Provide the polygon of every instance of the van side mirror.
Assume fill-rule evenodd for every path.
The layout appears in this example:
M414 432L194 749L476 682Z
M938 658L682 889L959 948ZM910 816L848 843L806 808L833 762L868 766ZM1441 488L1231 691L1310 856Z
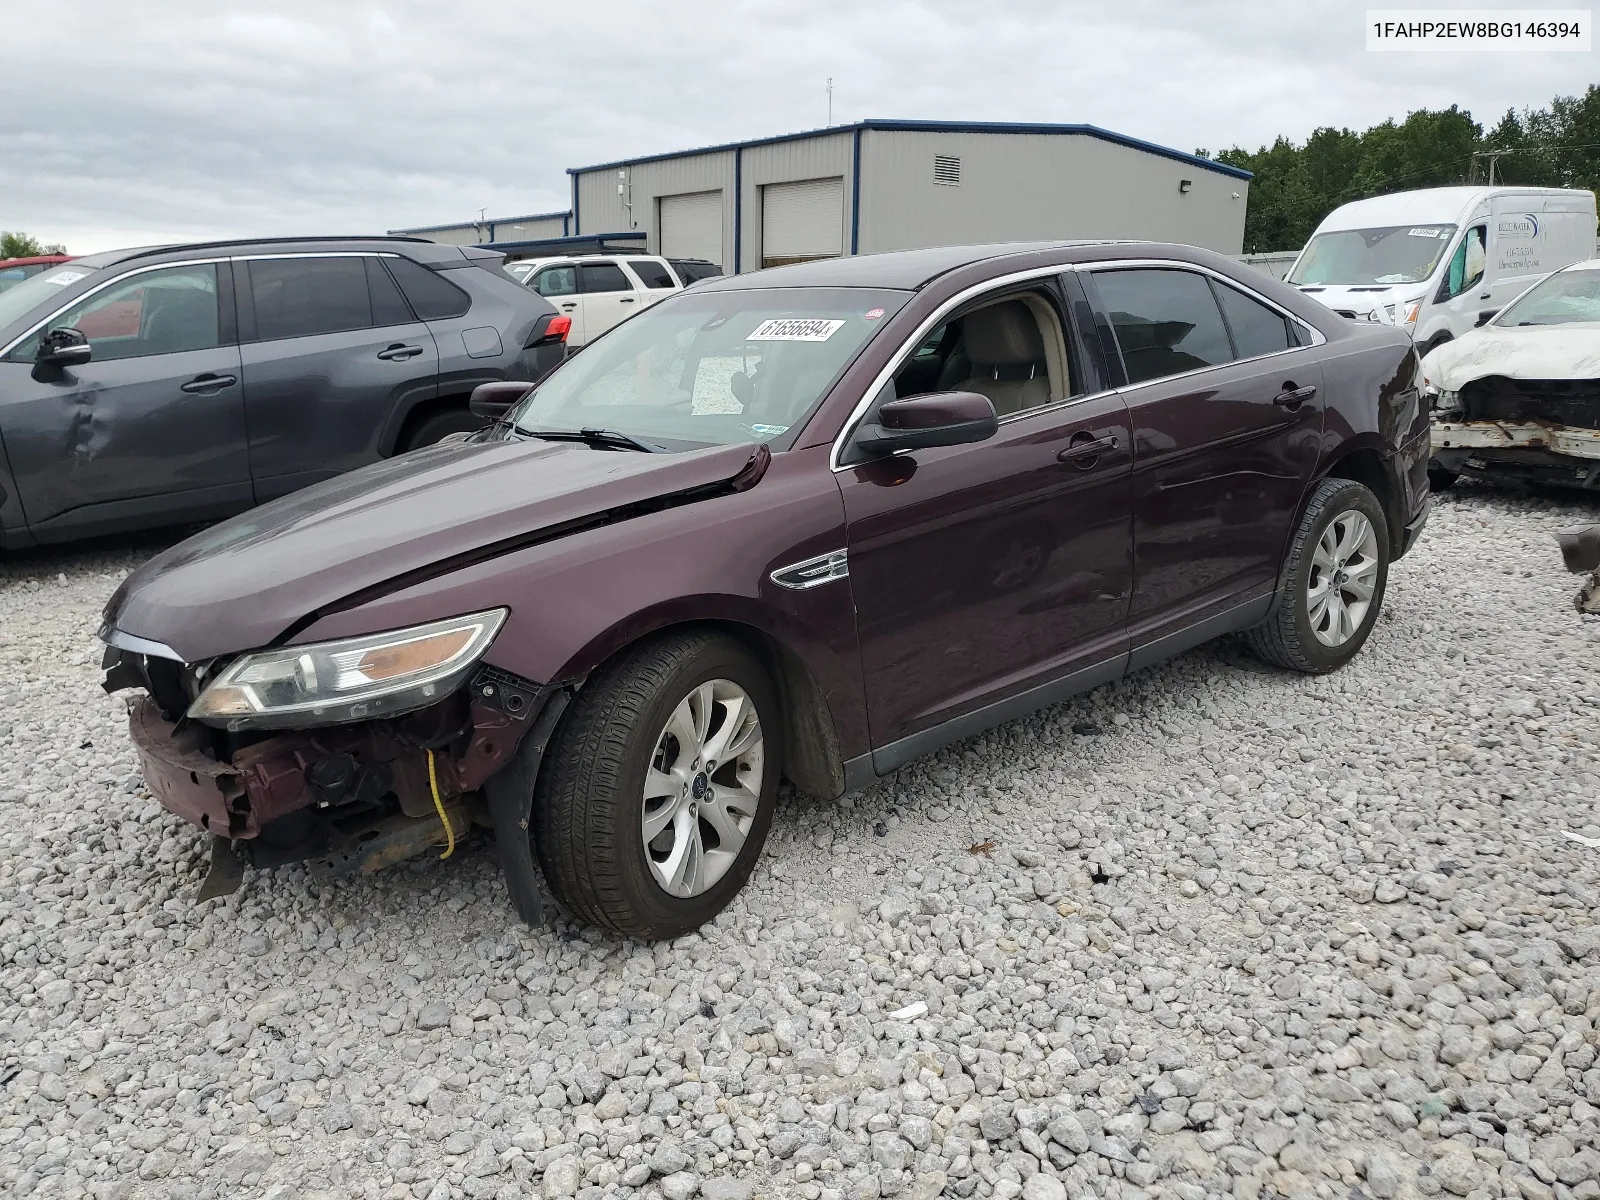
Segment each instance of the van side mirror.
M954 391L928 394L884 403L876 410L877 421L858 428L852 442L862 452L872 458L902 451L982 442L995 435L998 429L998 419L991 401L979 393Z
M1478 314L1474 327L1481 327L1497 316L1500 309L1495 309L1481 310Z
M76 328L67 327L48 331L41 338L35 361L39 365L61 368L80 366L91 362L92 348L86 335Z
M525 381L495 381L478 385L470 395L469 410L473 415L488 420L498 420L514 405L525 396L534 385Z

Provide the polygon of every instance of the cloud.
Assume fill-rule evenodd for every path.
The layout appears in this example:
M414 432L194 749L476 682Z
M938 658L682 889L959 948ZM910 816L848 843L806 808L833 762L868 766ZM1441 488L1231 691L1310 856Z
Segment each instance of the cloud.
M365 231L567 208L567 166L817 127L826 122L825 78L835 79L835 122L878 117L1089 122L1184 149L1256 145L1324 125L1360 127L1419 108L1461 104L1487 125L1510 107L1538 106L1588 85L1586 54L1379 55L1364 51L1365 8L1351 4L1125 0L1115 5L1014 0L991 6L963 0L813 0L805 5L749 0L642 5L593 0L557 7L490 0L399 0L378 4L285 0L252 8L191 0L81 1L71 8L71 39L46 53L10 50L0 84L0 228L23 229L81 251L142 242L220 236ZM62 22L60 6L12 0L10 28L48 30Z

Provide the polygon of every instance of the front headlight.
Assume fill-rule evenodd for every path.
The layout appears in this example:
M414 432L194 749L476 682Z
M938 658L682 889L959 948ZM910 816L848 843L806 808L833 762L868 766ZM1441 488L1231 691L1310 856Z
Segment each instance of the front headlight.
M508 613L506 609L495 609L399 630L335 641L258 651L242 655L205 687L186 713L192 719L233 730L328 725L394 715L431 704L453 691L489 646Z

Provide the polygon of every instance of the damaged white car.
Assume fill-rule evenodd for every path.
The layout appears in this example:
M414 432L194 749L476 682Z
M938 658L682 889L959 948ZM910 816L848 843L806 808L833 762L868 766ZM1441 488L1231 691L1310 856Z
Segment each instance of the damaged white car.
M1600 259L1562 268L1520 295L1482 327L1431 352L1423 361L1425 392L1431 400L1433 420L1430 480L1435 490L1450 486L1459 476L1505 482L1600 489Z

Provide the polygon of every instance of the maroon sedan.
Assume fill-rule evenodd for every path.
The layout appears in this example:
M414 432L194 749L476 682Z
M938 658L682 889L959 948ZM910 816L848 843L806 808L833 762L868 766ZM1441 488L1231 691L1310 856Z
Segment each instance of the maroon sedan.
M1411 547L1427 515L1428 417L1419 402L1417 356L1402 332L1353 325L1280 283L1213 253L1165 244L1089 243L947 248L818 262L705 282L626 321L521 397L490 431L341 476L215 527L156 557L121 586L106 607L107 688L139 687L130 722L148 784L165 805L215 835L211 892L236 885L241 855L257 868L305 858L334 873L368 870L459 838L474 821L492 828L517 911L536 921L545 884L575 916L639 938L671 937L701 925L743 886L766 838L780 774L819 798L862 787L921 754L1234 631L1270 662L1302 672L1331 672L1356 653L1375 627L1390 563Z

